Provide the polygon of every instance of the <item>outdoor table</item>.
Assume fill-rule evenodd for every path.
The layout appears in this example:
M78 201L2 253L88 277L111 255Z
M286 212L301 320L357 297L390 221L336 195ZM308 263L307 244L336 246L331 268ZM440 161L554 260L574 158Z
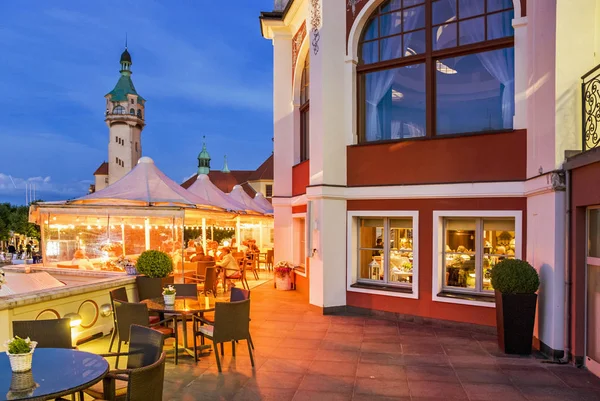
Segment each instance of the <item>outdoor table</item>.
M47 400L56 398L81 391L99 382L109 372L109 364L104 358L98 355L71 349L37 348L34 352L32 362L32 370L24 373L12 373L8 356L4 352L0 354L0 399L15 400Z
M188 348L187 333L187 326L188 316L195 314L201 315L206 312L210 312L215 310L216 299L213 297L192 297L176 296L175 303L174 305L165 305L163 297L153 298L140 301L147 305L149 311L157 312L161 314L173 314L180 315L182 319L183 343L183 348L185 352L192 356L194 355L192 350ZM210 348L210 346L202 346L199 348Z

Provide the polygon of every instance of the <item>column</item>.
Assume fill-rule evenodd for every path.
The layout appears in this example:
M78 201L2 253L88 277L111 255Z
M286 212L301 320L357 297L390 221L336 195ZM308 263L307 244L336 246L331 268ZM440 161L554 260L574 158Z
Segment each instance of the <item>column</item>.
M206 249L207 244L207 240L206 235L207 234L206 229L206 218L202 218L202 232L203 242L202 244L204 252L207 252L207 247Z
M311 45L311 62L310 77L311 87L310 130L310 186L307 190L307 198L311 201L310 224L312 256L310 262L309 303L326 308L346 305L346 199L335 195L340 186L346 186L346 121L355 117L345 114L345 97L350 95L350 88L346 88L344 77L346 49L345 2L320 1L322 23L318 36L318 50ZM315 41L315 35L311 31L311 43Z

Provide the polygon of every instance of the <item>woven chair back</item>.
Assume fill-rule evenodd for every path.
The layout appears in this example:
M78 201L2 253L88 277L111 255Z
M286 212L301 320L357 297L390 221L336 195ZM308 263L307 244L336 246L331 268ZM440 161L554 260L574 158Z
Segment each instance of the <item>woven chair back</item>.
M72 342L70 322L70 318L62 318L60 319L24 321L13 321L13 335L23 338L29 337L32 341L37 341L37 348L73 348Z
M250 300L248 300L233 302L217 302L215 306L213 340L218 343L239 340L249 339L250 305Z
M160 357L163 352L164 338L161 332L141 325L131 324L130 330L129 355L127 359L127 369L133 369L151 365L160 359Z
M127 292L125 287L120 287L109 292L111 300L111 303L113 300L117 300L125 302L129 302Z
M128 386L126 400L131 401L163 401L163 395L164 374L165 366L165 353L163 352L155 363L150 365L134 369L129 374Z
M250 298L250 290L240 289L242 288L232 287L231 290L230 298L230 302L234 302L246 300Z
M216 268L214 267L209 267L206 269L206 273L204 287L204 295L205 295L209 292L211 292L216 295L216 287L217 281Z
M149 313L146 305L142 303L132 303L116 300L114 301L115 307L115 311L117 323L117 330L120 341L129 342L130 329L131 325L149 326Z
M212 261L201 261L199 262L198 262L196 274L199 276L205 276L206 274L206 269L209 267L214 267L216 262Z
M173 285L176 291L176 295L178 296L191 297L197 297L198 293L197 286L196 284L175 284Z

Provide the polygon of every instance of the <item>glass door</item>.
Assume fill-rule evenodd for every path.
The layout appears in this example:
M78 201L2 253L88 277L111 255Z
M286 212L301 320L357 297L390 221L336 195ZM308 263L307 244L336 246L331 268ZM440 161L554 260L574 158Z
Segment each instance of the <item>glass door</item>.
M585 359L586 367L595 375L600 376L600 208L588 209L587 240L587 270L586 274L587 286L586 313L586 355Z

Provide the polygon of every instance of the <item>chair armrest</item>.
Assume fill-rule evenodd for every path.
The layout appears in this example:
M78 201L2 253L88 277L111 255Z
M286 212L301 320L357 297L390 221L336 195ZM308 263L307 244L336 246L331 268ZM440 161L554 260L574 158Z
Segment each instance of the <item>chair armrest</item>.
M177 317L175 315L174 317L168 318L155 323L149 324L149 327L152 327L160 325L163 323L173 322L175 325L177 321ZM164 312L167 313L169 312Z
M129 356L130 353L128 352L122 352L118 353L114 353L98 354L97 355L105 358L109 357L124 356Z
M109 372L107 374L103 379L103 395L105 400L111 401L116 400L116 389L115 380L128 380L128 375L129 377L131 371L126 369L117 369Z

